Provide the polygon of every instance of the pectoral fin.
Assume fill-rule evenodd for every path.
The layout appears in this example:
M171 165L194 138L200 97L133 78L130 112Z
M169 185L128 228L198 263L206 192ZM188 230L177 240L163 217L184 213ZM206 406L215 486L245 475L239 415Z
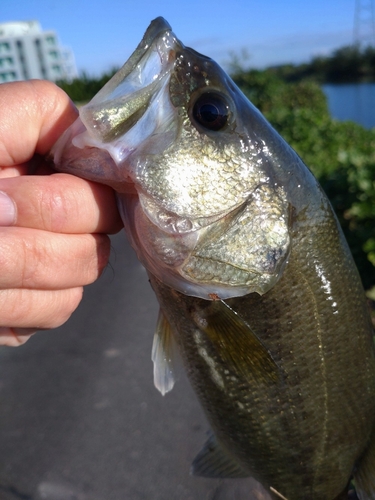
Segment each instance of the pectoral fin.
M373 431L368 447L366 451L360 460L353 474L356 492L360 500L375 500L375 431Z
M276 382L280 376L280 370L269 351L264 345L251 328L228 304L221 300L216 300L211 302L209 306L203 309L197 309L192 312L193 319L201 331L206 333L221 358L228 368L232 368L240 375L246 378L250 377L267 382Z
M218 478L239 478L248 477L250 474L244 471L232 458L228 456L217 441L215 436L211 435L203 447L194 460L191 467L191 474L196 476Z
M169 323L160 309L156 330L154 336L151 356L154 366L154 386L160 391L163 396L173 388L175 381L175 375L176 371L175 366L175 360L177 353L174 337Z

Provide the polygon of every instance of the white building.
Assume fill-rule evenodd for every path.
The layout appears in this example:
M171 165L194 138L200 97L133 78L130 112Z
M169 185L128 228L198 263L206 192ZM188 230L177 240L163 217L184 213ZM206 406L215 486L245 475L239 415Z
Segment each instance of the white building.
M26 80L34 78L54 81L62 79L67 80L72 80L77 74L73 53L68 49L60 46L55 31L47 31L43 32L38 21L21 21L19 22L9 22L0 24L0 83L21 80Z

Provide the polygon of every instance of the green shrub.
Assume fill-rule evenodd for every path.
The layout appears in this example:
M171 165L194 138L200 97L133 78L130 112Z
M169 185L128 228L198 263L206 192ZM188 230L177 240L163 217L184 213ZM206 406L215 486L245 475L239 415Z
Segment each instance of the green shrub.
M75 103L83 103L87 102L93 98L94 96L116 72L117 72L118 68L113 68L112 70L104 74L99 77L90 77L84 72L80 77L75 79L70 82L64 81L60 81L56 84L61 87L69 96Z
M329 197L344 231L366 289L375 286L375 130L367 130L353 122L341 122L331 119L324 94L317 84L309 81L287 84L268 71L249 71L233 75L234 79L244 92L263 113L270 122L295 150L316 176Z

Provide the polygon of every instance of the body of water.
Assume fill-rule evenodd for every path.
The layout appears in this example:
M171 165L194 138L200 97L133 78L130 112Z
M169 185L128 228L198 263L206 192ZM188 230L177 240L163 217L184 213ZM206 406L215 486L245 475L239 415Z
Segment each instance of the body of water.
M360 84L339 84L335 85L331 84L323 85L322 88L326 95L328 100L328 104L330 112L333 118L340 120L350 120L360 124L367 128L375 127L375 83L362 83Z

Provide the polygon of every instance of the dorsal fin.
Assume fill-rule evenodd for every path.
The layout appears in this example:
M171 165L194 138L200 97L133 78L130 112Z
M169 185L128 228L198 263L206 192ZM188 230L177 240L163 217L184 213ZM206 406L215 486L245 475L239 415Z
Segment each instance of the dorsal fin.
M153 341L152 352L151 358L154 365L154 386L160 391L163 396L173 388L175 381L175 359L177 352L174 336L170 325L161 309L160 309Z

